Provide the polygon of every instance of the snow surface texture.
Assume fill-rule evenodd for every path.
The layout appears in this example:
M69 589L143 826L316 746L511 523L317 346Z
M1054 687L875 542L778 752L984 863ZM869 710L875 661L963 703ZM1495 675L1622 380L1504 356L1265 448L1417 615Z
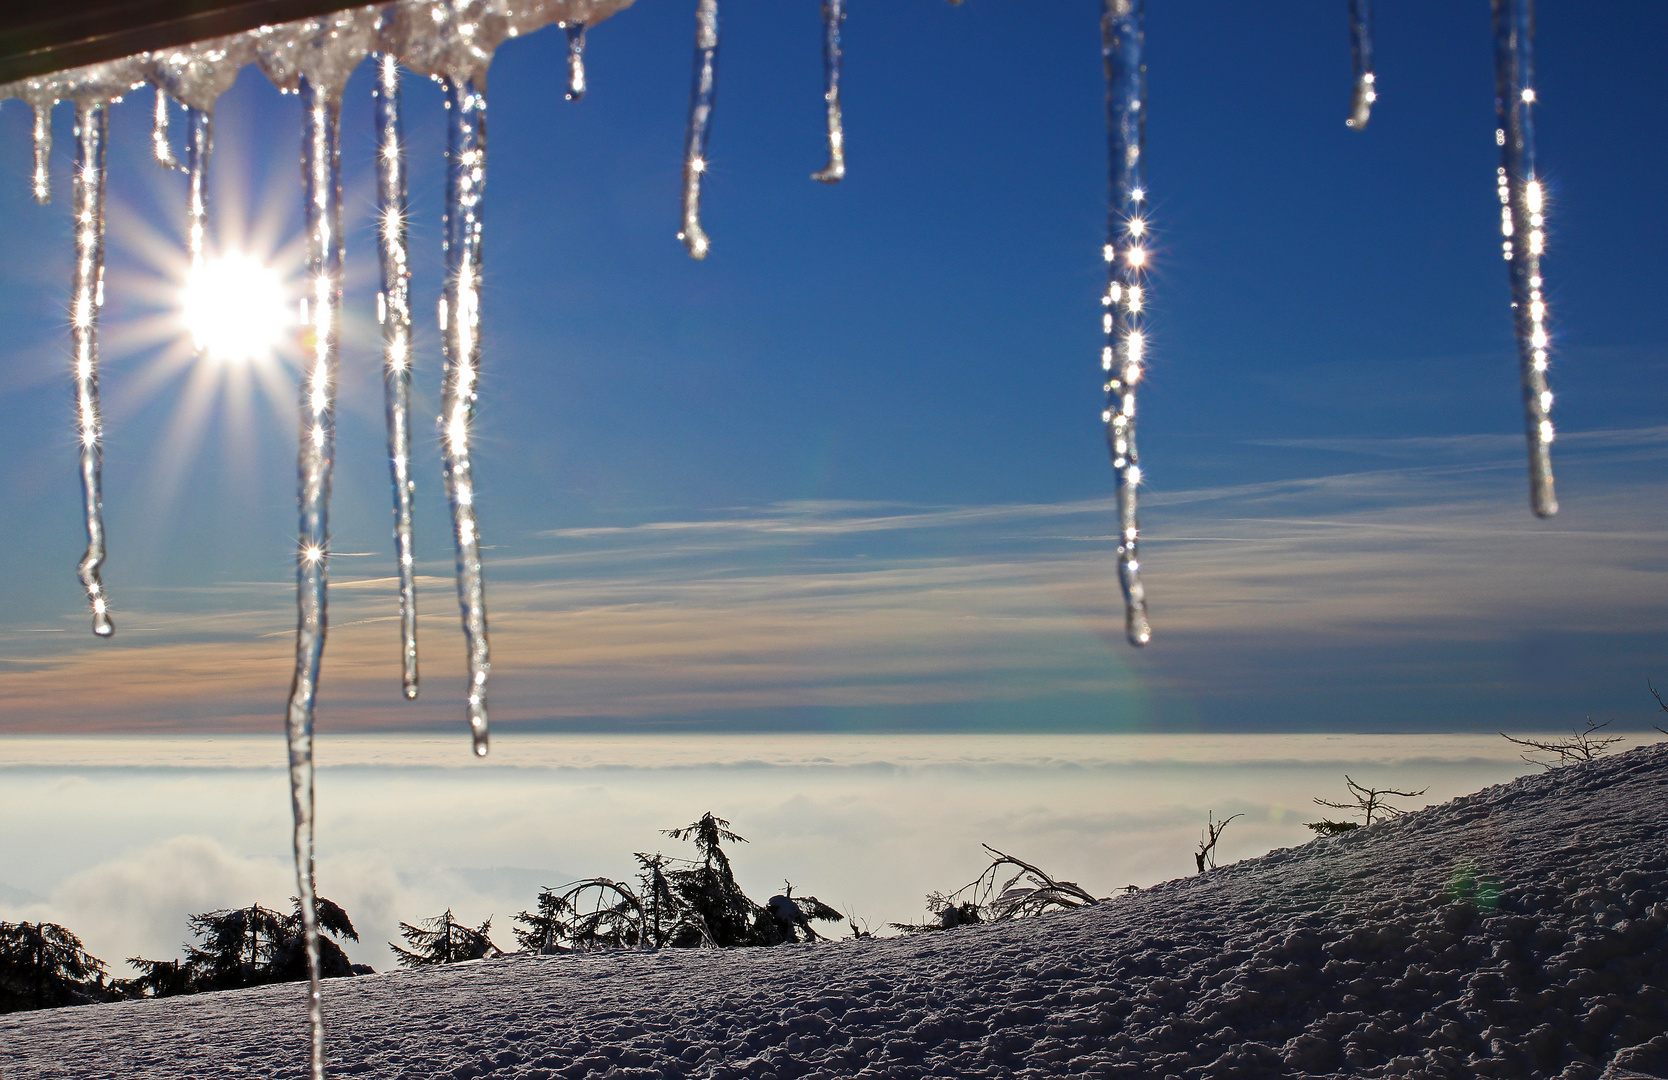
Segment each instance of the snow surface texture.
M746 1077L1325 1077L1668 1077L1668 742L1516 781L1336 838L1318 840L1073 912L907 938L740 950L523 956L325 983L331 1075L417 1078ZM305 1060L304 983L235 992L0 1016L0 1072L6 1079L301 1076Z

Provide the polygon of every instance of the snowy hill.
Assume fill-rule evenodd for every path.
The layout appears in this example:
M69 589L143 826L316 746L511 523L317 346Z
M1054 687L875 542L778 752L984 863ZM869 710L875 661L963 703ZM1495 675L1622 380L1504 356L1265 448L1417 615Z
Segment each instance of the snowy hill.
M331 1074L393 1078L770 1077L1325 1077L1668 1077L1668 743L1527 778L1340 837L1315 841L1064 915L900 939L744 950L521 957L326 983ZM300 1076L305 1036L298 985L0 1017L0 1074L7 1080Z

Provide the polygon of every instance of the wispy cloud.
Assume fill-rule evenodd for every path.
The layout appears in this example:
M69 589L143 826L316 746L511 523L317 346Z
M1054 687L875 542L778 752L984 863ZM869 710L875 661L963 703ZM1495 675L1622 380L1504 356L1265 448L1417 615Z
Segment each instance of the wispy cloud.
M1495 456L1521 452L1526 444L1523 434L1490 433L1436 436L1364 438L1296 438L1256 440L1251 445L1341 452L1400 459L1440 456ZM1668 450L1668 424L1638 428L1560 432L1555 444L1559 451L1575 449L1648 448Z
M1434 702L1458 684L1501 689L1502 708L1529 691L1510 688L1522 642L1569 634L1613 643L1586 679L1641 661L1668 632L1668 568L1660 557L1668 483L1617 485L1568 454L1565 513L1545 523L1521 506L1517 482L1493 468L1455 461L1152 495L1145 515L1148 583L1158 639L1141 655L1123 646L1106 499L953 507L827 502L787 503L676 520L542 532L490 566L495 715L503 721L783 718L829 709L891 710L1070 700L1087 717L1108 701L1166 713L1262 695L1261 714L1312 707L1317 690L1350 680ZM228 589L208 615L145 609L133 615L157 633L96 645L62 635L34 635L30 661L0 668L0 705L12 730L270 727L290 677L293 615L282 583ZM449 580L422 579L424 700L398 702L393 580L366 575L335 581L321 716L344 728L428 727L455 723L463 675ZM1595 434L1583 453L1592 460L1661 441L1663 428Z

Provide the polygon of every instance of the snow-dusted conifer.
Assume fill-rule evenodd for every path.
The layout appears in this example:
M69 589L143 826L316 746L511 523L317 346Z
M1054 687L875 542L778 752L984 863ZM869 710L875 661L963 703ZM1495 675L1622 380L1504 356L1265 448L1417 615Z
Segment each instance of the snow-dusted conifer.
M689 825L664 831L669 838L694 841L700 859L671 870L665 875L690 924L682 929L671 945L696 945L707 943L721 947L764 943L758 941L757 925L761 918L774 922L763 908L746 897L735 880L729 858L722 848L723 841L746 843L745 839L731 830L729 821L714 816L710 811Z
M640 852L634 854L640 866L639 892L644 920L644 942L648 947L661 948L671 943L680 924L679 904L666 875L666 858L658 852L651 856Z
M462 962L500 954L500 950L490 940L491 917L475 929L457 922L449 908L440 916L422 920L420 927L400 922L400 933L412 948L406 949L389 943L401 967L409 968Z
M846 917L842 912L822 902L814 896L794 897L792 883L784 881L784 893L771 897L766 906L773 920L780 941L786 942L827 940L810 925L813 920L833 922L845 921Z
M538 913L521 912L514 919L523 926L512 929L524 950L539 953L560 951L570 947L580 949L636 947L643 939L643 916L641 903L629 885L600 877L572 883L557 890L541 889Z

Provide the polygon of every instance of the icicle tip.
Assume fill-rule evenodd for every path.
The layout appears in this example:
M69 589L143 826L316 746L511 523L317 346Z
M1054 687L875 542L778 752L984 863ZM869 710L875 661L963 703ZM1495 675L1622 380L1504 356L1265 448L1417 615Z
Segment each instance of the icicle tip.
M710 240L698 224L691 224L678 233L677 237L685 246L690 256L697 261L704 260L710 251Z
M1346 120L1346 126L1357 131L1362 130L1368 125L1373 104L1376 100L1375 75L1368 71L1358 79L1352 103L1351 115Z

